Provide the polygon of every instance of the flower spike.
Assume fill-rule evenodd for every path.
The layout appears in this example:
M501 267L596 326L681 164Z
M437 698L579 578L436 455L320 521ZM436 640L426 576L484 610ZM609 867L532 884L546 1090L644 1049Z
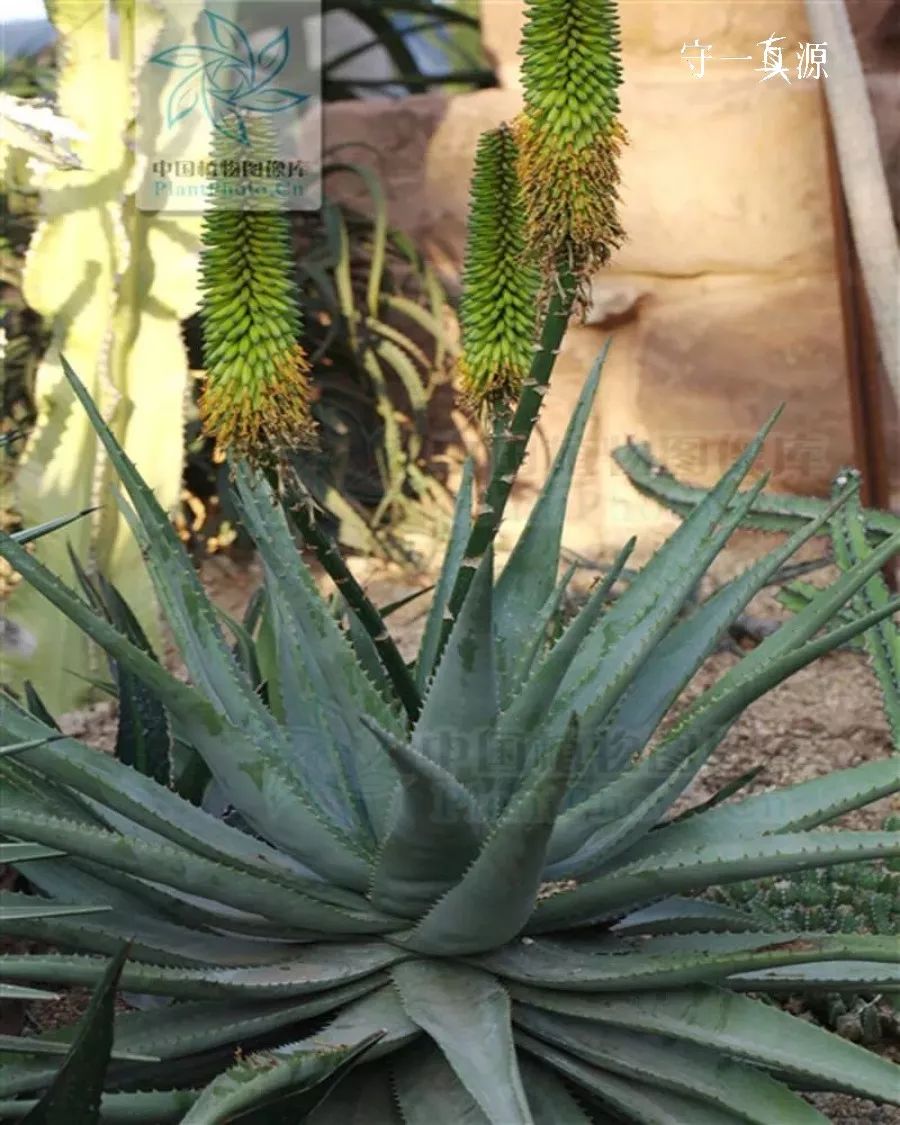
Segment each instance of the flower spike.
M316 429L311 410L310 366L299 338L302 327L293 264L289 218L279 209L272 209L271 188L259 174L275 145L267 123L248 117L248 146L217 134L212 155L219 168L238 161L247 172L240 184L243 193L219 200L204 218L201 272L204 355L207 374L200 405L204 431L215 439L220 452L229 451L257 462L285 450L313 444Z
M471 191L468 238L460 310L463 350L459 365L463 394L473 406L492 401L507 401L516 396L531 365L542 278L540 269L526 254L523 204L516 171L517 145L509 125L503 125L482 135L478 146Z
M619 105L618 90L622 77L618 15L613 0L529 0L521 50L525 108L515 125L519 151L519 174L527 216L528 247L551 273L563 258L580 278L606 263L625 237L617 215L618 158L627 134L618 120Z

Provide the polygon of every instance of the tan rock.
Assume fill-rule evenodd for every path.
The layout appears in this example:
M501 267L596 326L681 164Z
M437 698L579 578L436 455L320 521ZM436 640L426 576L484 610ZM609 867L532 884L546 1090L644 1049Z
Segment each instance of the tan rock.
M649 442L654 453L685 481L709 485L721 475L776 407L783 402L786 409L760 460L760 468L772 472L771 490L826 494L834 473L854 460L839 322L839 297L834 279L830 277L764 281L756 277L670 282L642 305L634 321L614 330L599 397L576 474L566 539L567 547L591 557L609 553L633 534L639 535L642 554L652 549L675 523L655 503L638 495L609 455L629 438ZM573 410L583 380L610 332L594 325L571 328L558 363L537 436L530 449L522 488L515 498L505 530L507 538L521 526Z

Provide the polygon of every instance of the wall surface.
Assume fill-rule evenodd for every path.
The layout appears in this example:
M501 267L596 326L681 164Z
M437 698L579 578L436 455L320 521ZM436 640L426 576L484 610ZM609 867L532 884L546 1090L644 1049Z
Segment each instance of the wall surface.
M763 459L777 489L824 494L835 471L854 460L821 84L828 78L797 78L797 52L809 38L802 0L686 2L682 0L621 0L625 72L621 116L631 139L622 161L622 218L629 240L594 284L594 306L586 324L570 331L507 528L518 525L559 441L584 375L611 331L614 341L579 467L567 538L570 548L597 558L637 532L644 554L677 522L637 494L611 462L610 451L629 436L648 441L670 468L700 484L714 480L780 401L788 407ZM462 262L470 174L478 135L520 111L517 46L524 6L519 0L484 0L483 20L486 45L496 60L502 87L450 99L434 96L333 105L326 113L326 144L361 141L372 147L344 153L375 164L385 181L394 222L418 238L452 285ZM790 82L761 70L765 39L777 35ZM702 79L692 73L681 51L696 39L710 50ZM351 203L356 189L348 178L339 189Z

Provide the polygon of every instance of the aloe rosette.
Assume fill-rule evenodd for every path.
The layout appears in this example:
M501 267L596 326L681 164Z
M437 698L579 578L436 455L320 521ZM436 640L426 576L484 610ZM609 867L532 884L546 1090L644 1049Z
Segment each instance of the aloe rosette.
M129 516L190 678L175 677L6 535L0 553L103 648L169 716L176 752L198 754L213 777L197 805L151 777L54 730L49 719L7 697L2 712L3 776L0 834L23 852L16 865L49 901L5 892L1 899L7 933L50 942L57 952L4 953L0 976L11 987L96 985L124 940L132 942L120 985L139 1007L118 1016L100 1120L197 1123L307 1121L314 1125L376 1125L648 1122L792 1124L825 1120L797 1091L835 1088L886 1102L897 1098L897 1069L891 1062L746 994L812 985L832 992L897 991L896 943L891 937L764 928L741 908L698 898L708 887L900 853L898 833L830 830L828 821L900 788L896 759L874 762L778 790L711 804L684 818L669 811L745 707L788 675L896 611L896 600L836 626L837 615L900 546L896 536L865 554L658 733L685 685L756 591L840 506L847 493L685 618L681 609L762 486L738 492L764 437L755 442L614 601L607 597L633 543L558 639L548 630L570 577L558 579L559 545L573 465L599 381L600 363L588 379L553 469L514 551L495 581L490 550L480 563L439 660L436 642L470 523L471 485L465 486L420 650L422 710L410 721L362 635L342 631L297 552L286 514L252 468L236 468L237 499L266 571L261 616L233 646L173 530L71 370L67 375L121 476ZM0 1115L20 1119L53 1079L59 1057L3 1051ZM67 1041L62 1028L38 1037L46 1045ZM35 904L62 916L33 918Z

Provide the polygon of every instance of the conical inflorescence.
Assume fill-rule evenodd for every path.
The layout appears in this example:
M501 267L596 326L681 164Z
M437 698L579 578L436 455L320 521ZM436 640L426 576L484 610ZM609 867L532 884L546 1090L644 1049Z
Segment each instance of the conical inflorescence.
M257 461L283 450L311 444L314 439L309 364L299 339L302 328L292 254L290 224L272 191L272 181L264 178L266 162L271 163L275 145L268 124L254 118L247 121L249 145L216 135L212 156L219 170L230 167L250 170L235 185L228 181L232 192L205 214L201 257L202 317L206 381L200 404L204 431L215 440L218 448Z
M622 75L618 16L614 0L529 0L521 48L525 109L514 125L519 149L518 167L527 217L527 239L530 250L549 272L564 259L579 278L606 263L625 237L617 215L618 159L626 135L618 119Z
M511 128L505 125L483 134L478 145L471 189L468 236L460 310L463 350L459 365L463 394L474 406L490 400L507 399L517 393L530 367L542 279L541 271L526 251L524 210L516 171L517 147Z

